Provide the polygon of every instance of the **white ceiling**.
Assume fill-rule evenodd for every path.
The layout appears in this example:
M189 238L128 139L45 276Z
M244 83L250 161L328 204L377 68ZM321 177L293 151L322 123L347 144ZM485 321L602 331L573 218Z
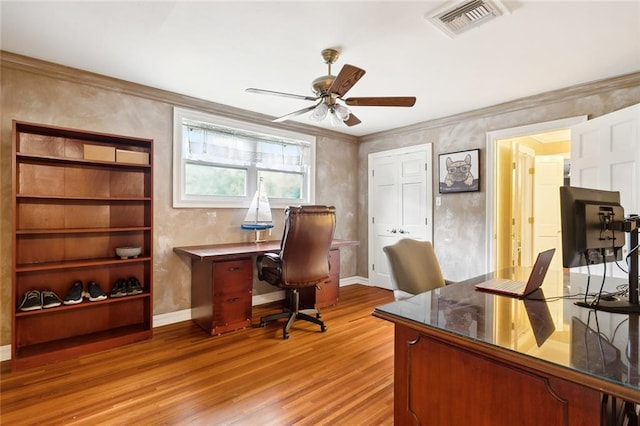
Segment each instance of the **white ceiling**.
M581 83L640 71L640 1L504 1L510 13L451 39L424 19L425 14L444 5L444 1L399 2L347 1L209 1L13 2L1 1L1 49L20 54L276 117L312 105L307 101L248 93L244 89L252 87L311 96L310 82L327 71L319 52L326 47L338 48L342 53L332 71L335 75L346 62L368 71L346 96L417 96L414 108L351 107L362 123L353 127L332 127L327 119L321 126L359 136L443 117ZM316 124L306 114L295 119L305 124Z

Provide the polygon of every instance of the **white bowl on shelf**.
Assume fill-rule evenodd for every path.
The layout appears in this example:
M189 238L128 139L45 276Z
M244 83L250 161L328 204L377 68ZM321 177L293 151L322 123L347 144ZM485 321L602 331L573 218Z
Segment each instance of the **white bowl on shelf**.
M116 255L122 259L134 258L138 257L141 253L142 250L141 247L119 247L115 249Z

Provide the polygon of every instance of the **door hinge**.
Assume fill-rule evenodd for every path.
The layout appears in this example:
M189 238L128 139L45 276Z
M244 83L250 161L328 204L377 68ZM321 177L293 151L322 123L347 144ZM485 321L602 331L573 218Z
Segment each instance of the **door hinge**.
M375 217L372 217L372 224L375 224Z
M425 225L428 225L428 218L425 218Z
M533 224L534 222L534 217L528 217L528 222L529 224Z
M514 162L512 162L512 169L515 170L516 168L516 163Z
M530 169L529 167L528 173L531 175L535 174L535 168L531 167Z
M372 178L375 174L375 170L372 169Z
M428 171L428 165L425 161L424 166L424 170L427 171Z
M372 271L375 271L375 264L372 264Z

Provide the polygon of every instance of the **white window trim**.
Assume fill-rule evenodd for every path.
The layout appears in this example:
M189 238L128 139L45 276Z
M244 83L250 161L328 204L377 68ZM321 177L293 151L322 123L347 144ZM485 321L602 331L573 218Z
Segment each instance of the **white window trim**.
M299 204L315 204L316 146L316 136L236 120L207 113L174 107L173 140L173 208L248 208L253 194L247 196L237 200L223 200L206 197L187 196L184 192L185 163L182 153L182 118L212 123L248 131L261 133L273 136L310 142L310 169L308 177L307 199ZM270 199L270 208L286 208L291 202Z

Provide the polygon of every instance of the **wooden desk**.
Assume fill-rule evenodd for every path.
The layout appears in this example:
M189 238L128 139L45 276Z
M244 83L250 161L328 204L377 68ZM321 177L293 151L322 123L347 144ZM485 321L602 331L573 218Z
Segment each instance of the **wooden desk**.
M250 326L251 320L253 281L255 267L254 256L268 252L277 252L280 248L280 241L269 241L257 243L239 243L178 247L173 252L191 257L191 310L192 320L207 332L214 335ZM340 259L339 248L357 245L358 241L348 240L334 240L329 255L331 275L318 289L310 288L300 292L300 302L303 307L321 308L337 303L339 295Z
M635 404L640 403L640 394L638 316L610 314L574 306L572 299L552 302L526 301L475 291L472 284L491 275L449 286L376 308L373 315L395 323L394 386L394 424L555 425L591 425L616 423L602 401L630 401ZM579 293L585 289L586 276L576 274L564 274L560 271L556 276L547 276L543 289L545 297Z

